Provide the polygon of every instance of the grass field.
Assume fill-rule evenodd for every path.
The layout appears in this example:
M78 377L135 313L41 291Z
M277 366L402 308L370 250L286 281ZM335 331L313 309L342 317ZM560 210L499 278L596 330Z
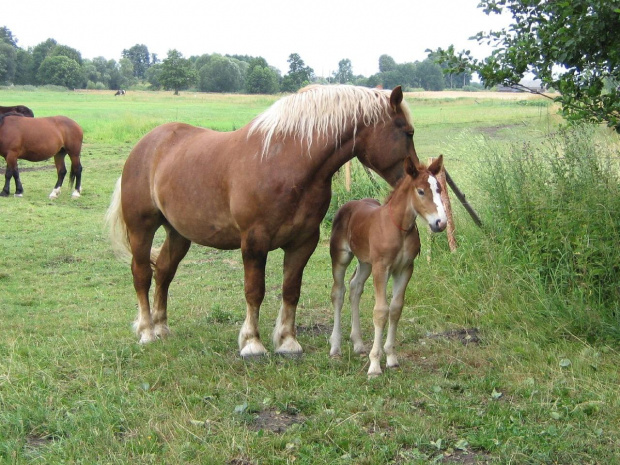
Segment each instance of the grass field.
M47 200L55 179L53 162L20 165L25 196L0 199L2 249L0 253L0 305L3 329L0 338L0 463L55 463L348 464L487 463L538 464L611 464L620 462L619 345L608 340L590 341L570 330L570 323L553 307L559 305L482 230L478 229L453 197L459 249L450 254L444 236L422 236L423 250L410 284L398 336L401 367L373 380L367 380L368 359L352 353L345 336L342 360L329 359L331 277L327 241L328 227L306 270L298 315L298 334L305 353L299 360L272 356L249 362L239 358L236 338L245 314L241 252L192 247L171 287L169 313L172 338L141 347L130 327L137 310L129 266L113 257L102 219L130 148L152 127L168 121L182 121L221 130L239 129L277 97L136 92L115 98L112 92L57 92L0 89L1 105L26 104L39 116L62 114L75 119L85 129L83 197L71 200L67 185L57 201ZM422 159L443 153L450 173L486 222L490 221L475 177L480 144L537 143L561 121L544 100L505 100L471 93L467 98L436 98L412 94L407 96L416 124L416 147ZM267 290L260 323L262 338L268 343L279 305L282 253L271 253L267 271ZM367 174L354 164L353 193L343 191L341 174L334 179L334 205L370 189ZM370 282L363 299L362 327L367 343L372 335ZM344 333L348 334L348 308L345 304Z

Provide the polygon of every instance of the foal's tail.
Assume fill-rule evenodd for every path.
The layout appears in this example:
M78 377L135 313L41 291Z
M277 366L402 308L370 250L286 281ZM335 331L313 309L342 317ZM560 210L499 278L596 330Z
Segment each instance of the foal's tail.
M117 181L110 205L105 216L105 223L109 230L109 234L113 249L118 256L127 259L131 259L131 250L129 241L128 232L122 213L121 194L121 177Z
M123 217L121 198L121 177L117 181L110 205L105 216L105 222L108 228L112 247L116 254L121 258L130 261L132 257L131 249L127 227ZM151 249L151 265L154 267L162 247Z

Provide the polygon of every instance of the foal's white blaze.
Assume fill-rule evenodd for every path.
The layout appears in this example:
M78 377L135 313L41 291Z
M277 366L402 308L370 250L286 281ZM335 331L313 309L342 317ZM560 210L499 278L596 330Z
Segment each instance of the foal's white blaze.
M444 206L442 202L440 193L439 192L439 185L437 179L433 176L429 175L428 180L433 197L433 201L436 207L436 214L430 216L427 220L434 231L438 226L439 230L443 230L447 222L447 218ZM436 222L439 220L439 223Z

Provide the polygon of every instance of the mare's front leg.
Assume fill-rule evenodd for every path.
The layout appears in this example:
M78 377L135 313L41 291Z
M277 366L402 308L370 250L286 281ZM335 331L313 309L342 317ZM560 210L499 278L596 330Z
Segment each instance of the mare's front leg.
M175 230L167 226L167 237L157 257L155 268L155 277L156 285L154 294L152 316L154 337L164 338L170 333L167 323L167 303L169 286L174 277L179 264L185 256L190 248L191 242L182 236Z
M66 154L62 152L55 155L54 158L55 164L57 171L57 181L54 188L48 197L51 199L55 199L59 196L63 182L67 172L64 159Z
M368 372L369 377L379 376L382 372L380 365L380 361L382 354L382 350L381 346L384 327L388 319L389 311L386 294L387 284L390 275L389 268L382 264L377 263L373 265L373 281L375 297L375 305L373 311L374 335L374 340L372 348L369 354L370 364Z
M285 248L282 295L282 302L273 335L273 343L277 354L302 354L302 348L296 338L295 318L297 305L299 300L304 268L317 245L320 233L318 229L303 243L297 243Z
M398 323L400 319L404 303L405 292L413 271L413 264L400 272L393 274L393 295L389 310L389 324L386 341L384 347L387 359L386 367L391 368L399 367L399 364L395 349L396 341L396 334Z
M258 328L260 307L265 296L265 270L268 252L268 239L253 229L243 237L241 246L244 269L244 287L246 302L246 318L240 331L238 341L241 357L264 356L267 352L261 341Z
M5 182L4 187L2 191L0 191L0 197L5 197L9 196L10 192L10 185L11 179L15 178L16 189L15 196L20 197L23 195L23 188L21 183L19 179L19 175L17 161L17 155L14 153L9 153L6 158Z

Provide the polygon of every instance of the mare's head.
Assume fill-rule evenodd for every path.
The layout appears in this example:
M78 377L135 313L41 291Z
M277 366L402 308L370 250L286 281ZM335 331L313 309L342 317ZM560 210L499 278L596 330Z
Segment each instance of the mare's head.
M415 162L410 158L406 158L404 164L404 169L407 177L403 181L403 185L408 191L406 197L416 211L429 225L433 232L441 232L447 227L447 219L445 209L441 197L441 186L436 177L442 169L443 157L441 154L437 159L432 162L430 166L426 167Z
M378 122L367 126L358 136L360 140L355 145L361 149L356 149L356 156L366 166L372 169L384 178L393 187L403 175L403 160L410 159L419 164L419 162L414 143L414 127L409 109L403 98L402 88L398 86L391 91L384 91L377 95L383 106L383 114Z

